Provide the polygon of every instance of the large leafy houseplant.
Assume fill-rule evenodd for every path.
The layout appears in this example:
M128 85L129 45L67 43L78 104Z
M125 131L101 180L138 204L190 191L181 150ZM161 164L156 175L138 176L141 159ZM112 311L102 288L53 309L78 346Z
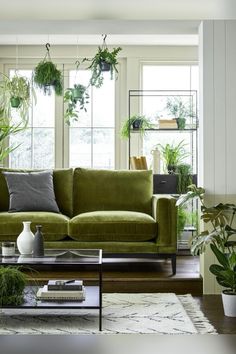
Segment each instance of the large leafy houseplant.
M222 286L226 288L223 292L223 296L229 294L234 295L233 299L234 303L234 316L236 316L236 253L235 249L236 245L236 241L232 240L232 236L236 235L236 230L233 226L236 212L236 204L220 203L214 206L207 207L204 203L204 195L205 191L203 188L190 185L188 193L179 197L177 202L177 206L182 206L194 198L198 198L200 200L202 213L201 218L204 222L211 225L211 230L207 230L200 233L199 235L193 236L191 243L191 252L195 255L204 253L208 244L211 250L218 260L219 264L212 264L209 268L210 272L216 277L216 281ZM227 316L227 311L225 306L225 312Z
M125 139L128 139L131 130L140 132L141 135L144 135L147 128L148 129L152 129L154 126L151 122L149 118L148 118L144 115L137 115L138 114L131 116L132 117L126 119L123 123L121 130L121 137Z
M63 76L61 71L57 69L56 65L52 62L49 51L50 44L48 42L46 45L47 52L43 60L38 63L34 70L34 81L36 85L37 86L44 91L45 94L51 94L51 87L53 87L55 91L56 95L62 95L63 91Z
M114 48L111 52L104 44L103 47L98 46L98 50L94 57L91 59L91 63L88 67L87 69L91 70L91 73L90 84L98 88L102 86L104 78L103 75L104 71L109 71L110 73L110 78L113 79L114 75L118 73L117 65L118 65L117 57L118 53L123 49L120 47ZM85 59L88 60L89 62L89 59Z

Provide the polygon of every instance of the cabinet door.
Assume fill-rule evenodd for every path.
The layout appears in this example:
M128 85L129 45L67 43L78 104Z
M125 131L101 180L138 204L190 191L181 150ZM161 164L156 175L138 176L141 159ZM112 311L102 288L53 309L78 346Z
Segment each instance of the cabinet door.
M153 177L153 193L156 194L176 194L178 193L177 189L178 181L178 177L177 175L163 174L154 174ZM193 183L197 185L197 176L195 173L192 177Z

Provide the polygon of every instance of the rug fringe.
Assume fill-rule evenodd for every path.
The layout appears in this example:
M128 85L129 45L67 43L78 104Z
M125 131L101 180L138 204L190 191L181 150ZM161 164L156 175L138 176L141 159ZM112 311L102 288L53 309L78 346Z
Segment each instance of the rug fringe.
M184 308L187 313L191 319L194 325L200 334L217 334L217 332L213 325L210 322L204 315L201 310L200 307L195 299L189 294L185 294L187 295L178 295L178 297Z

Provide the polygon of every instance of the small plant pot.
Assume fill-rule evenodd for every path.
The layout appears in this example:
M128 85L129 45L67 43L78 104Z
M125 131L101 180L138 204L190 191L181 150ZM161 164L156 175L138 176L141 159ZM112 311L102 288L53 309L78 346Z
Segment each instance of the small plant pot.
M186 118L178 117L180 118L176 118L177 125L179 130L181 130L185 129L186 123Z
M72 89L72 95L75 100L77 100L81 98L82 98L84 92L80 89L78 88L74 88L76 89Z
M20 97L11 97L10 101L11 103L11 107L14 108L19 108L21 104L22 100Z
M133 129L135 130L136 129L140 129L142 126L142 120L140 119L136 119L132 124Z
M236 294L228 291L227 290L223 290L225 291L222 291L222 299L224 311L225 316L232 317L236 317Z
M175 174L176 170L176 165L169 165L167 166L168 174Z
M111 64L110 64L105 61L101 61L99 65L101 70L101 71L106 72L110 71L111 67Z

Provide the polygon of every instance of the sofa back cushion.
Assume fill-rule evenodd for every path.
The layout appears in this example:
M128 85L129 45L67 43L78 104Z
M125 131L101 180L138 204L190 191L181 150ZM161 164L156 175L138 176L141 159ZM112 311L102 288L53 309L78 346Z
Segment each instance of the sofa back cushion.
M141 170L137 171L117 170L96 170L92 169L76 168L74 172L73 210L73 214L76 215L86 212L108 210L122 210L142 212L151 215L151 202L153 187L152 171Z
M62 169L60 170L53 170L53 178L54 190L57 204L61 213L68 216L72 216L72 208L73 204L72 201L73 179L73 169ZM2 173L3 171L18 172L24 172L41 171L39 170L31 170L15 169L11 169L1 168L0 171L0 211L9 211L9 194L7 185L5 177Z

